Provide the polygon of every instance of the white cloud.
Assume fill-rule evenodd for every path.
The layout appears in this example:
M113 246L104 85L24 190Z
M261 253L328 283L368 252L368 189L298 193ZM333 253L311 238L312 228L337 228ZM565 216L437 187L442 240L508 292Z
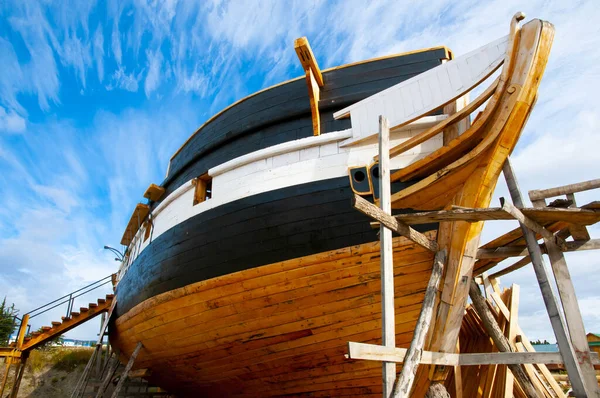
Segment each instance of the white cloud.
M98 73L98 78L101 83L104 76L104 64L103 60L104 54L104 39L102 31L102 26L99 24L94 35L93 48L93 54L97 69Z
M141 80L141 71L136 77L133 73L127 74L122 66L111 75L111 79L110 83L105 88L110 91L116 88L120 88L132 92L137 92L138 90L139 81Z
M26 128L26 124L25 119L13 111L9 110L8 111L0 105L0 132L17 133L23 132Z
M145 92L147 97L150 97L151 93L157 89L161 84L161 73L163 58L162 52L158 49L153 52L149 50L146 53L148 61L148 72L145 80L144 87Z

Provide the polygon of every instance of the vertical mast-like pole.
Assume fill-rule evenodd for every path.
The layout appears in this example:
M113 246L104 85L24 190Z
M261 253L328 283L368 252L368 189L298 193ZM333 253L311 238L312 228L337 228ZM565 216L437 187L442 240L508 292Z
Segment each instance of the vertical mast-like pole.
M394 279L393 260L393 252L392 231L381 224L380 229L381 270L382 332L382 345L389 347L395 347ZM380 178L379 191L380 206L384 213L391 215L391 194L389 145L389 125L388 120L383 116L379 116L379 174ZM383 362L383 393L384 397L390 397L393 392L393 388L396 376L396 364L393 362Z

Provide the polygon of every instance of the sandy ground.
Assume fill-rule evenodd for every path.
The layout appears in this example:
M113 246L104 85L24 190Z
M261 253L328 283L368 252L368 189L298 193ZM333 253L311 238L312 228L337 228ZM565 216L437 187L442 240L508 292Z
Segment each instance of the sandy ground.
M27 363L19 391L18 398L32 397L60 398L69 396L80 377L91 353L91 349L71 348L59 348L46 351L33 351ZM16 368L13 364L10 369L9 378L4 393L3 398L7 396L11 390L14 380L14 373ZM0 377L4 377L6 366L4 363L0 363Z

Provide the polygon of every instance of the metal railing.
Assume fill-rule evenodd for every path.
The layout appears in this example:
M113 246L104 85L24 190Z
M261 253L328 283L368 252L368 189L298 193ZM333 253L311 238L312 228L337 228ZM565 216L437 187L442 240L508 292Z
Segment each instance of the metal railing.
M74 306L75 299L79 297L103 286L111 282L114 274L112 274L83 287L34 309L23 315L29 315L29 319L33 318L46 312L65 304L67 304L66 317L69 318ZM21 329L22 319L15 315L13 318L13 331ZM27 334L29 334L31 325L27 324ZM13 334L13 332L9 336L9 342Z
M72 312L75 299L79 297L111 282L112 278L112 274L111 274L86 286L72 292L37 308L27 313L30 317L30 319L34 317L42 314L63 304L68 303L65 317L70 317L70 313Z

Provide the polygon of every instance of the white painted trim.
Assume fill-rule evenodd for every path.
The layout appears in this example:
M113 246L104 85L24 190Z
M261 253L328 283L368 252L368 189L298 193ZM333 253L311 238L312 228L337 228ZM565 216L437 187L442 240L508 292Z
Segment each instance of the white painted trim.
M247 154L231 160L208 170L208 175L214 177L236 168L246 165L253 162L289 152L321 145L332 142L346 139L352 136L351 129L328 133L317 136L308 137L292 141L282 143Z
M390 132L393 134L408 129L423 129L431 127L443 121L450 116L446 114L441 114L443 115L426 116L419 119L407 125L405 125L399 128L390 128ZM359 137L352 137L347 139L340 144L340 147L345 147L355 145L360 143L364 143L369 138ZM382 109L382 115L385 116L385 115ZM374 137L370 137L374 139Z
M171 203L190 190L194 187L190 180L179 187L160 203L152 212L152 217L156 217L165 208Z
M338 119L350 115L352 124L353 140L356 141L369 138L376 135L378 130L377 119L379 115L384 115L389 120L391 128L400 127L417 120L446 104L460 97L482 82L501 66L505 59L508 42L508 35L453 60L449 61L364 99L339 111L334 113L334 118Z

